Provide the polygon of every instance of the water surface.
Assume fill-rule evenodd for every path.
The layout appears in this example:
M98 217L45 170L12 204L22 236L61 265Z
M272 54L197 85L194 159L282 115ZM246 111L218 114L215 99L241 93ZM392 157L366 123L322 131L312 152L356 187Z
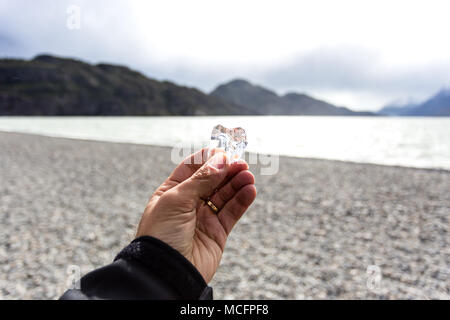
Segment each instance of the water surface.
M213 117L0 117L0 131L32 133L51 136L169 146L181 145L188 146L193 144L197 146L206 145L213 127L218 124L233 127L241 126L248 132L248 150L254 152L302 157L330 159L369 163L418 167L450 169L450 118L360 117L271 116L215 116Z

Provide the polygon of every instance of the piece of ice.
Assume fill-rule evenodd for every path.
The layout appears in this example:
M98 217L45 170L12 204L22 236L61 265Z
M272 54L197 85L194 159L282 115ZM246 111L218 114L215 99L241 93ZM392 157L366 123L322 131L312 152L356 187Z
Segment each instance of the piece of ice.
M223 149L226 153L229 159L233 162L237 161L244 155L245 149L247 145L247 141L246 134L244 129L239 127L231 129L226 128L219 124L212 129L211 137L210 150L217 148Z

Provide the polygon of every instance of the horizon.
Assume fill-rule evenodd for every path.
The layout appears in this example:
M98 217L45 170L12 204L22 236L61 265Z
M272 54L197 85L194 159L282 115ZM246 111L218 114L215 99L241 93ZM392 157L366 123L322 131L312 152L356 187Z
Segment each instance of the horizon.
M450 22L445 16L450 5L444 1L382 1L375 4L362 4L357 1L347 0L336 4L331 1L321 1L313 3L301 3L264 1L240 3L234 1L224 4L208 1L198 1L193 4L180 1L170 1L162 3L135 1L125 3L98 1L94 3L83 0L55 2L44 0L37 3L20 0L12 3L0 0L0 56L30 59L40 53L47 52L53 55L73 57L94 64L101 62L127 66L153 79L169 81L209 93L218 85L234 79L243 79L271 90L281 95L291 92L303 93L318 99L357 111L376 111L397 101L422 101L442 89L450 86L450 44L444 41Z

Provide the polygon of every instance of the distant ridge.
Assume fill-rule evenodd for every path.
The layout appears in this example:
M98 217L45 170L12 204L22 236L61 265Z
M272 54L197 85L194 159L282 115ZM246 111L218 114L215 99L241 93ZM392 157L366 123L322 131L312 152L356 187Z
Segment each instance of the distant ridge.
M403 104L405 105L392 104L384 107L378 112L380 115L401 116L450 116L450 89L442 89L434 95L425 101L421 103L415 104Z
M242 79L237 79L218 86L215 90L211 92L211 95L219 98L234 104L243 106L256 114L275 115L331 115L340 116L363 115L375 115L370 112L356 112L344 107L338 107L326 102L316 99L304 94L294 93L289 93L283 96L279 96L274 92L266 88L256 85L254 85L247 81Z
M92 65L76 59L56 57L49 55L39 55L31 60L9 59L0 59L0 115L26 115L47 116L82 115L86 116L107 115L119 116L126 115L134 116L177 115L341 115L374 115L369 112L356 112L343 107L337 107L329 103L315 99L305 94L291 93L281 96L268 89L254 85L245 80L238 79L219 86L209 95L196 89L177 85L171 82L154 80L124 66L105 64Z
M162 82L150 79L141 74L126 67L106 64L91 65L74 59L60 58L48 55L41 55L29 61L13 59L6 59L0 60L0 115L178 115L222 115L247 114L245 109L204 93L196 89L180 86L166 81Z

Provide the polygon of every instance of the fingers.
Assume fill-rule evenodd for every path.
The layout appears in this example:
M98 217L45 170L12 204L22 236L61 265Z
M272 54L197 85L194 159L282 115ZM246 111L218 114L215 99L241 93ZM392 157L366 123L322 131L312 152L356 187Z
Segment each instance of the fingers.
M223 151L225 150L217 148L209 150L208 148L204 148L185 158L174 170L169 177L169 180L179 183L183 182L190 177L204 165L208 159L208 155L211 158L216 154L225 152ZM242 160L232 164L232 167L228 175L232 175L238 171L243 169L241 168L247 166L245 169L248 169L248 165ZM240 164L237 167L236 164Z
M193 175L198 169L202 167L207 160L208 150L207 148L203 148L187 157L176 167L169 177L170 180L180 183L184 181Z
M177 186L181 192L185 192L190 194L198 200L207 198L217 188L224 182L232 171L235 170L229 162L225 153L217 153L206 161L206 163L197 170L193 175Z
M248 184L243 187L226 203L222 209L218 214L218 217L227 234L229 234L234 226L254 200L256 197L256 189L254 184Z
M245 169L239 172L233 177L213 195L210 199L212 202L219 210L223 208L226 203L244 186L250 184L254 184L255 179L252 173Z

